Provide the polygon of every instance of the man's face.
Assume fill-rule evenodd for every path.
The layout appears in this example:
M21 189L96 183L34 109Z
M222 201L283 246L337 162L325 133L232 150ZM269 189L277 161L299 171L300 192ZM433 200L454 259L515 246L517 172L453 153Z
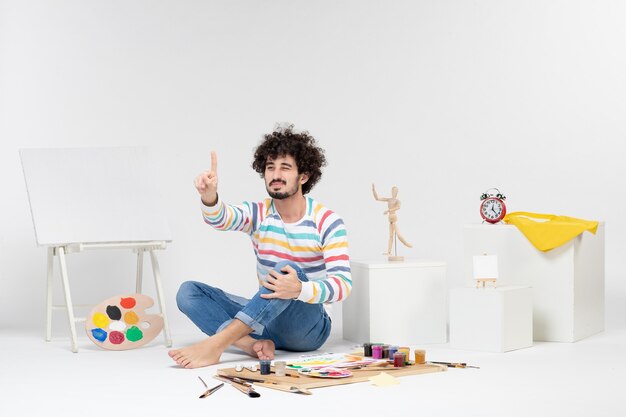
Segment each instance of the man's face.
M266 164L264 174L265 184L269 195L273 198L281 200L296 194L300 189L302 183L306 181L306 176L298 173L296 162L292 156L288 155L284 156L280 156L275 159L268 157Z

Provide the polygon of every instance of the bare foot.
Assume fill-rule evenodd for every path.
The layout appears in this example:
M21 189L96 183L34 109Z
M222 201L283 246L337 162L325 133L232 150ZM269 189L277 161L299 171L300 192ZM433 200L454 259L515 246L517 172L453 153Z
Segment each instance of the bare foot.
M264 360L270 360L274 359L275 345L273 341L269 340L259 340L254 343L252 347L254 352L255 352L259 359Z
M272 340L258 340L253 338L249 336L245 336L235 343L235 346L239 348L249 355L253 357L257 357L262 360L272 360L274 357L275 346Z
M245 336L240 339L234 343L235 346L242 350L249 355L253 357L257 357L262 360L270 360L274 359L275 346L274 342L268 339L259 340L255 339L250 336Z
M203 367L219 363L220 358L223 351L215 342L213 338L209 338L195 344L184 348L167 351L168 355L179 365L187 369Z

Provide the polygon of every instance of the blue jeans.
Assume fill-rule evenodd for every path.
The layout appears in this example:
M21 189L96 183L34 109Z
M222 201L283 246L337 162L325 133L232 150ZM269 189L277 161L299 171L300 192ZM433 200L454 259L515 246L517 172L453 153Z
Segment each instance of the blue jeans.
M330 334L331 322L322 304L309 304L298 300L272 299L263 299L260 295L272 292L263 287L250 299L229 294L219 289L200 282L188 281L182 284L177 294L177 304L181 312L188 316L205 334L212 336L224 328L235 318L240 320L252 329L250 336L256 339L271 339L278 350L307 351L315 350L322 346ZM284 261L276 264L274 268L277 271L288 265L295 269L301 281L308 281L306 275L295 263Z

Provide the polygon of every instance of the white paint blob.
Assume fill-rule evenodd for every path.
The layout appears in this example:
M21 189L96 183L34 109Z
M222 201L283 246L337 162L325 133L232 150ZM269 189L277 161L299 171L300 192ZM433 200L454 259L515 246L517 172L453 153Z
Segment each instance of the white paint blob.
M126 328L126 326L124 322L115 320L116 321L111 321L109 328L111 330L120 331L124 331Z
M141 328L144 329L148 329L150 327L150 323L148 322L142 322L140 325Z

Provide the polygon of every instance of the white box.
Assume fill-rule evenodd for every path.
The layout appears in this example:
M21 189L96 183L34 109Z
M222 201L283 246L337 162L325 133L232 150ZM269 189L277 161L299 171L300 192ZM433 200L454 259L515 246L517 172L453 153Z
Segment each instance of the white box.
M505 352L532 346L533 339L532 316L532 291L531 287L513 286L505 286L496 288L456 288L451 290L449 302L450 306L450 344L451 348L496 352Z
M604 223L601 221L595 235L585 232L564 245L547 252L538 251L514 225L469 225L464 227L464 275L469 279L472 275L472 256L486 253L498 256L499 277L498 284L529 286L533 287L533 326L534 340L566 342L573 342L604 330Z
M447 315L446 300L446 264L442 262L430 262L411 260L400 262L382 261L359 262L355 261L351 262L353 285L351 295L342 303L343 327L343 338L357 342L380 342L407 345L430 343L445 343Z

